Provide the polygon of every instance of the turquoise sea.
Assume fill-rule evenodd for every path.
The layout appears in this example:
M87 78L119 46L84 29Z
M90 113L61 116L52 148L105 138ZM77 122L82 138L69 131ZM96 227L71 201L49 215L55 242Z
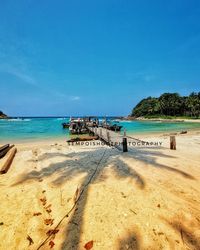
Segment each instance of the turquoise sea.
M19 141L38 140L60 138L64 140L69 136L68 129L62 129L62 122L68 122L70 118L62 118L58 117L48 118L33 118L17 118L5 120L0 120L0 142L10 142ZM123 126L126 130L128 134L138 134L152 132L160 132L167 133L165 132L175 131L179 132L182 130L196 129L200 129L200 123L180 122L169 122L147 121L120 121L118 124Z

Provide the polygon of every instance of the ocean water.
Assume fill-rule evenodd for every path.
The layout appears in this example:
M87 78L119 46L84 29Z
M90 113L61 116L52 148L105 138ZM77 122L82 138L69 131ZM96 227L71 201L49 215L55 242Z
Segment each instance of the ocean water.
M10 143L16 141L21 141L38 140L59 138L65 140L69 137L69 130L62 128L62 122L68 122L70 118L15 118L17 119L0 120L0 141L6 142ZM122 127L126 129L127 134L138 134L152 132L160 132L167 133L165 132L175 131L179 132L183 130L196 129L200 129L200 123L180 122L169 122L147 121L121 121L117 124L124 126Z
M62 127L62 123L64 122L68 122L70 118L15 118L17 119L0 120L0 141L6 141L10 142L15 141L31 140L60 138L66 139L69 134L69 130L67 129L63 129Z

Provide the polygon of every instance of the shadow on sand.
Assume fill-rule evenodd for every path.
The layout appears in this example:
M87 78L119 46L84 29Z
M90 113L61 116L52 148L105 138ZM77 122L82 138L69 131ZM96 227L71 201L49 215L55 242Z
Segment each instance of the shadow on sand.
M42 162L43 160L60 156L66 159L57 163L52 163L48 166L38 171L32 171L22 176L18 182L13 185L16 185L33 180L37 181L42 178L43 179L56 174L52 184L60 186L68 180L72 179L78 175L84 173L85 176L80 185L80 190L84 189L83 195L81 197L66 224L65 238L62 244L61 250L74 249L79 249L80 238L82 231L83 220L88 194L89 186L85 185L94 171L98 162L105 150L106 150L105 156L102 160L94 177L91 181L90 184L103 181L101 174L108 165L112 168L117 177L122 178L132 178L138 188L142 190L145 189L146 182L140 174L134 169L134 165L127 164L123 159L131 159L145 163L152 167L159 168L165 171L170 171L185 178L191 179L195 179L193 176L178 169L173 167L157 163L156 161L156 157L164 157L169 158L170 156L151 148L147 149L146 148L132 149L126 153L122 153L115 149L105 147L101 148L93 149L86 151L73 152L65 154L61 153L48 153L38 156L37 162ZM140 243L140 237L133 232L119 242L119 249L125 249L123 245L132 245L135 247L127 249L139 249ZM194 244L200 243L198 241Z

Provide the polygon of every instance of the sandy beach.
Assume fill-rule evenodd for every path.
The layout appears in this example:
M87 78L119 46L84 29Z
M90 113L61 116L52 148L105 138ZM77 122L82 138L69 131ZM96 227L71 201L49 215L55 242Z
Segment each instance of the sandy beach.
M0 196L1 203L0 210L0 249L18 250L33 249L60 249L64 250L77 249L89 249L106 250L111 249L115 250L130 249L200 249L200 170L199 166L200 158L200 131L196 131L181 135L177 135L177 150L169 150L169 135L145 135L145 140L162 142L162 147L129 147L128 153L123 153L112 147L104 146L69 146L65 141L58 141L32 142L24 144L16 144L18 151L10 169L7 174L0 175L0 185L1 189ZM144 139L142 135L138 138Z

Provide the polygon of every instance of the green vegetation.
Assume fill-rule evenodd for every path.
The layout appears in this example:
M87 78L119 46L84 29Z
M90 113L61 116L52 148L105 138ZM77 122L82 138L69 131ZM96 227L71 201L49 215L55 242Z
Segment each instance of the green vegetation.
M173 119L174 117L179 118L199 118L200 114L200 92L196 93L192 92L189 96L181 96L177 93L166 93L162 94L159 98L151 97L146 98L140 101L135 107L132 111L132 112L131 116L136 117L140 117L142 116L148 118L160 118Z

